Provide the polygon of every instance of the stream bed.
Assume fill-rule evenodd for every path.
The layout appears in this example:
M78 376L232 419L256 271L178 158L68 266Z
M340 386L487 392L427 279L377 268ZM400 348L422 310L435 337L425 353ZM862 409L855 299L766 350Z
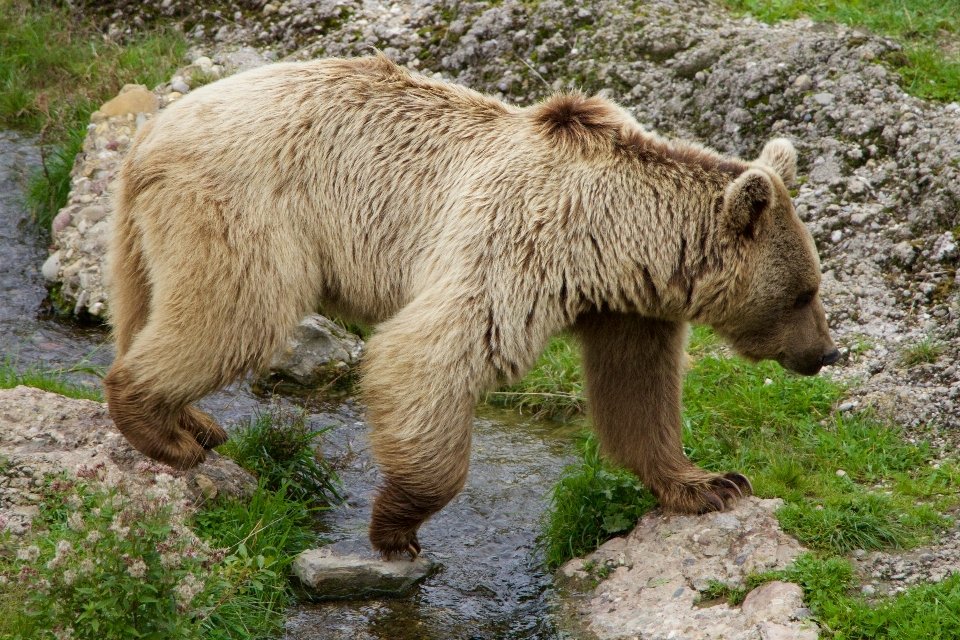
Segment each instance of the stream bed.
M556 599L536 547L536 538L549 490L574 455L569 434L553 425L532 421L510 411L480 405L475 419L471 469L464 491L421 529L419 537L425 553L440 564L439 569L404 598L298 604L288 612L287 639L376 640L520 639L543 640L566 637L556 629L551 611ZM27 175L40 164L40 155L33 141L14 132L0 132L0 356L22 370L30 366L69 369L82 362L86 367L108 367L113 357L106 326L57 317L50 305L40 268L48 253L45 242L28 221L22 198ZM367 448L362 409L353 399L332 400L309 395L282 395L279 401L305 407L315 428L330 427L324 449L339 471L347 503L318 516L317 531L342 550L367 545L366 530L373 493L380 477ZM228 427L270 403L270 398L254 392L248 384L238 384L202 400L199 405ZM87 372L71 374L79 383L96 384L96 379Z

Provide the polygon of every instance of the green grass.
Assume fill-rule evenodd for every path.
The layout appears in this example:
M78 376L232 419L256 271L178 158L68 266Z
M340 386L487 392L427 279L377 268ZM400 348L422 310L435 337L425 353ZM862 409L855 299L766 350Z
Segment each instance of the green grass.
M762 20L770 22L806 16L819 21L829 21L864 27L874 32L895 37L904 45L903 53L889 56L887 62L904 77L904 89L914 95L932 100L951 101L960 98L960 12L955 2L934 0L725 0L727 5L737 11L749 12Z
M264 482L267 489L278 491L283 485L293 499L327 505L343 502L339 490L340 482L335 472L320 454L317 442L329 428L314 430L308 425L305 412L300 409L284 407L278 402L266 409L259 410L250 418L236 427L227 443L218 448L218 452L232 459Z
M168 79L183 60L188 45L184 35L172 28L153 29L125 42L107 41L95 24L70 8L69 3L50 0L6 0L0 3L0 126L29 132L40 137L44 167L31 178L28 202L41 224L48 225L51 214L64 205L69 187L69 170L78 149L77 137L84 133L91 113L103 103L116 95L124 84L133 83L153 86Z
M21 385L36 388L76 399L94 400L99 402L103 401L102 389L97 386L90 386L72 381L68 374L84 373L100 377L104 374L99 367L89 365L86 360L68 369L59 368L53 369L46 368L42 363L32 364L24 370L19 370L15 357L7 356L0 364L0 389L10 389Z
M825 376L806 378L789 374L773 363L752 365L726 355L710 331L697 328L689 345L693 364L684 384L684 448L697 465L716 472L735 470L747 474L760 497L781 497L786 504L778 513L782 527L811 548L836 554L851 550L915 546L942 531L951 521L941 514L956 505L960 469L952 462L942 462L937 469L928 463L933 455L927 444L904 443L897 429L868 412L833 415L830 408L842 398L843 389ZM633 520L653 502L632 475L598 459L595 444L590 437L583 448L583 461L567 470L553 492L551 507L545 518L542 538L549 566L557 566L569 558L589 552L600 543L631 526L612 519L619 509L627 520ZM566 367L575 370L575 362Z
M203 623L204 637L218 640L279 637L283 630L285 611L293 603L288 579L289 567L300 551L317 544L318 538L310 529L313 509L302 498L295 498L286 483L274 492L262 481L251 500L223 500L212 508L198 513L193 520L193 530L214 548L226 548L230 550L220 574L223 585L216 598L217 606Z
M541 540L547 565L555 568L567 560L591 552L608 539L631 530L639 518L655 504L655 499L632 473L611 464L600 456L598 441L590 434L578 443L583 461L566 469L551 493L551 507L543 524Z
M490 404L513 407L531 414L536 418L568 419L585 411L585 403L583 381L579 366L579 357L576 343L571 336L558 336L553 338L533 369L523 380L505 390L487 394L486 401Z

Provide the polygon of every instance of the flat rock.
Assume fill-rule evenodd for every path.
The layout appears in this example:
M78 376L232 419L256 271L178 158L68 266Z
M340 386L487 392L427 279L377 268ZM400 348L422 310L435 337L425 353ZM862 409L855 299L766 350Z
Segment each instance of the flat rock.
M812 628L812 623L793 620L802 604L799 587L788 583L772 583L749 594L742 609L725 603L700 608L701 592L716 582L738 588L749 574L785 568L804 550L794 538L783 533L773 513L783 502L750 497L741 500L734 510L697 516L666 515L657 510L646 514L626 538L614 538L585 558L571 560L559 570L558 579L576 592L592 585L598 576L595 568L605 567L605 578L587 592L576 614L568 616L600 639L681 637L734 640L759 640L763 623L774 623L800 633Z
M0 478L0 519L15 531L28 525L31 510L22 507L32 505L31 488L39 486L43 477L76 472L79 467L93 468L102 463L106 472L118 471L136 483L141 476L137 468L157 465L130 446L115 427L104 404L87 400L77 400L25 386L19 386L13 389L0 390L0 456L7 461ZM256 487L256 480L231 460L212 451L205 462L192 469L180 471L165 467L167 473L184 480L193 500L199 502L217 495L240 497L251 494Z
M386 561L372 554L351 553L341 554L329 548L305 550L293 563L293 572L311 599L362 598L403 594L415 584L429 575L435 569L435 564L423 554L414 560L402 559Z

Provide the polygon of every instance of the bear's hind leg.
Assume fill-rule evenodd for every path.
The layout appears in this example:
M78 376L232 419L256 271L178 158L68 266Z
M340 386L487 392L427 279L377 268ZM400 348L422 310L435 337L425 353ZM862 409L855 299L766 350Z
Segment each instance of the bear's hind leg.
M717 474L707 472L692 464L683 452L681 407L684 349L688 329L686 324L645 318L638 315L601 312L584 315L575 328L582 344L590 413L604 452L618 462L635 472L666 509L686 513L699 513L724 509L738 498L753 492L748 478L738 473Z

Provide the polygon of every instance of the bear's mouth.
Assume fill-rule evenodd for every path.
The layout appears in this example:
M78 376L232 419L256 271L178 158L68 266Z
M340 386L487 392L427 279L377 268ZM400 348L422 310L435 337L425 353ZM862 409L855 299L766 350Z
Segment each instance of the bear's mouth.
M789 371L806 376L813 376L819 373L823 365L821 358L794 358L787 354L782 353L775 359L781 366Z

